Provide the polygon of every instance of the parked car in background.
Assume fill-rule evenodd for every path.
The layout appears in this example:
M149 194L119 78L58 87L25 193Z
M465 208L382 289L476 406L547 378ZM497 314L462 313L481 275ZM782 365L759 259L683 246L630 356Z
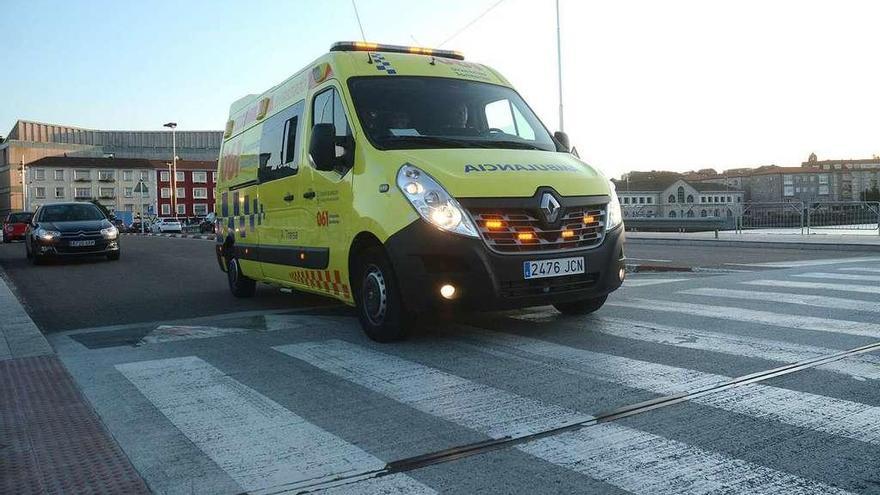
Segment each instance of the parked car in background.
M35 264L41 264L44 259L51 257L102 255L111 260L120 259L119 231L98 207L88 202L71 202L69 203L56 203L42 206L34 213L33 220L28 226L25 236L26 255Z
M200 233L215 233L215 220L216 218L214 213L210 211L206 216L200 223L199 228Z
M15 212L7 215L3 222L2 231L4 244L16 239L20 240L24 239L26 229L32 218L33 214L32 212Z
M152 224L151 229L153 233L182 233L182 223L176 218L159 218L156 222Z

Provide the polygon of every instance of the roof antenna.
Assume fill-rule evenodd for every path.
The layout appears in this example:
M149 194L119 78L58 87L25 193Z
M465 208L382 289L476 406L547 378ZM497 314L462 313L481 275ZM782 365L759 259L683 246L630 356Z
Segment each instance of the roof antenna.
M365 33L362 25L357 6L355 0L352 0L352 5L360 31L363 42L367 42L366 41ZM367 64L372 64L373 63L370 52L371 51L367 50Z

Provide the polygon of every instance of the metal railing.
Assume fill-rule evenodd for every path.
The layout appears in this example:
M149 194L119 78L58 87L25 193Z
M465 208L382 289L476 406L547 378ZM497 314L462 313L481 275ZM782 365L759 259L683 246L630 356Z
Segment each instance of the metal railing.
M806 208L806 224L807 232L827 230L848 231L877 231L880 235L880 202L819 202L808 204Z
M750 202L744 204L742 210L737 219L737 232L756 229L798 229L803 235L805 227L804 203L800 202Z

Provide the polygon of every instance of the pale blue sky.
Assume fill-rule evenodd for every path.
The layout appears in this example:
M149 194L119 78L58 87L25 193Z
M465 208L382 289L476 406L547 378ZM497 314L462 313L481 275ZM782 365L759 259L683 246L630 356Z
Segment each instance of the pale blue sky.
M738 0L734 1L670 0L591 1L562 0L566 130L585 159L614 175L630 169L728 167L768 164L797 165L813 150L822 158L858 158L880 153L880 68L876 60L878 5L870 0ZM230 102L245 94L264 91L327 50L332 42L360 38L350 0L303 1L95 1L0 0L0 39L3 51L0 82L0 134L5 135L17 118L105 129L158 129L168 120L176 120L182 129L222 129ZM467 59L491 65L508 77L551 130L557 129L555 22L552 0L506 0L446 46L463 51ZM357 0L368 40L379 42L436 46L498 0Z

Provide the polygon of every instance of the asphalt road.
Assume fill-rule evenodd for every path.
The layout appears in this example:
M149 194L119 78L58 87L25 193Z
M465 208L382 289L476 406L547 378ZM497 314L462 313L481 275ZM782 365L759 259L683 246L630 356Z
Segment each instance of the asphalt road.
M217 265L212 241L155 237L123 236L122 241L122 255L119 261L111 262L101 258L94 258L58 261L42 266L32 266L25 257L25 248L22 243L0 244L0 265L34 321L46 333L64 330L147 321L166 320L227 313L237 311L292 308L304 305L327 304L332 302L324 298L303 294L289 295L267 286L260 286L256 298L238 299L231 295L226 284L226 276Z
M55 324L49 340L98 415L151 489L158 493L392 493L606 493L613 494L746 493L779 494L880 493L880 255L814 260L793 249L779 254L796 266L721 274L679 273L634 274L596 315L565 318L548 307L461 317L425 326L403 343L383 345L366 340L350 312L308 308L304 297L282 295L268 289L244 306L225 295L224 281L209 255L211 243L185 239L127 239L143 270L175 263L174 279L193 282L169 291L162 276L131 274L121 283L132 294L153 298L162 310L132 320L97 312L100 304L113 305L125 297L112 290L102 291L103 303L92 303L93 293L77 288L77 278L100 275L96 285L118 276L118 269L104 261L31 269L5 245L0 259L37 319ZM38 289L53 284L67 305L86 304L93 310L62 331L50 305L36 305L29 293L53 301ZM183 321L175 301L204 302L212 298L225 302Z

